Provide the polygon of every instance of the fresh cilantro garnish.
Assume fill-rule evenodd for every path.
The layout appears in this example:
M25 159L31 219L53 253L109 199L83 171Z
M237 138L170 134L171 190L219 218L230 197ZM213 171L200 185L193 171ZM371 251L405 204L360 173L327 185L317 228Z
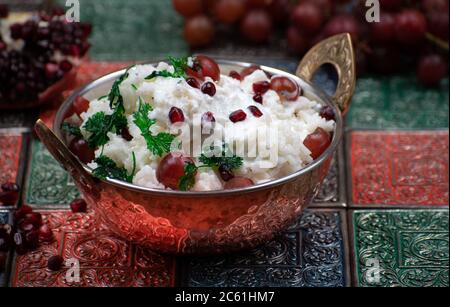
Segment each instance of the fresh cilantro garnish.
M128 182L131 183L133 179L135 173L136 165L136 160L134 152L132 153L133 161L133 171L129 176L126 169L122 167L118 167L114 161L110 158L104 155L101 155L93 161L99 166L93 170L93 175L98 178L105 180L106 178L110 178Z
M178 186L181 191L186 191L192 188L195 184L195 176L198 170L202 168L217 168L222 166L231 171L237 169L241 167L243 163L243 159L231 153L226 145L224 144L221 149L213 147L210 148L211 152L207 155L202 153L199 161L204 165L198 166L191 162L186 162L184 169L184 174L179 181ZM213 151L217 149L221 150L220 155L212 155Z
M70 135L80 138L83 138L82 133L81 135L80 127L77 126L67 122L64 122L61 127L62 130Z
M195 164L191 162L187 162L185 165L184 170L184 175L180 178L178 186L180 191L187 191L191 189L195 184L195 176L198 169L198 168Z
M171 145L175 138L175 136L171 134L162 132L154 136L150 131L151 126L155 124L156 120L148 118L148 113L153 110L150 105L143 102L140 98L138 111L133 114L135 124L140 130L142 135L146 141L148 150L149 150L156 155L161 156L166 153L170 152Z
M135 84L131 84L131 86L136 92L138 89L138 88Z
M188 58L186 57L177 58L173 57L168 57L168 59L170 63L173 67L174 68L174 72L173 73L166 70L159 71L155 71L145 78L146 80L150 80L157 77L162 77L169 78L167 77L178 78L186 78L186 69L188 66Z
M241 167L243 163L243 159L231 153L228 148L224 143L222 149L220 155L212 154L214 152L218 149L214 147L209 148L212 151L207 154L202 153L199 161L208 166L212 168L217 167L223 166L230 170L237 169Z
M120 92L119 85L129 76L128 71L131 67L126 70L126 71L120 78L115 81L110 92L107 96L110 102L110 106L113 111L112 115L107 115L103 112L98 112L88 119L84 126L84 129L92 134L88 139L88 144L90 148L95 148L104 145L109 141L108 132L114 132L119 135L127 125L127 120L125 116L125 110L123 104L123 98Z
M121 108L116 108L112 115L107 115L103 112L98 112L88 119L84 126L85 130L91 133L88 139L88 144L90 148L95 148L104 145L109 141L108 132L114 131L115 133L120 134L122 130L127 126L127 120L124 114L124 110Z

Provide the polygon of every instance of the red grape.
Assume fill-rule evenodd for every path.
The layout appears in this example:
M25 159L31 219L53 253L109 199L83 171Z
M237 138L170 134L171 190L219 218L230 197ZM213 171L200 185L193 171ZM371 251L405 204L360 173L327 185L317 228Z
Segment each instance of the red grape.
M78 157L80 161L86 164L94 160L95 156L94 151L90 149L86 141L81 139L75 139L70 143L69 148L74 155Z
M324 16L329 17L332 13L334 9L334 4L333 0L304 0L304 2L311 2L318 6L322 11L324 15Z
M200 15L189 19L185 21L184 32L184 37L185 39L191 47L202 47L206 46L211 43L214 37L215 32L213 23L210 18L204 15Z
M318 158L324 153L331 143L331 138L330 134L323 129L319 127L312 134L308 135L304 141L304 145L311 151L311 156L314 160Z
M238 21L245 13L245 5L244 0L219 0L215 7L215 15L217 19L221 22L225 24L232 24Z
M172 0L175 10L180 14L185 17L191 17L202 13L203 9L203 5L202 0Z
M244 177L235 177L231 179L224 184L224 189L236 189L248 187L254 185L254 183L251 179Z
M297 99L299 97L300 93L300 89L297 83L297 82L294 81L286 77L282 76L280 76L272 78L270 85L271 89L277 92L280 97L287 100L293 101Z
M449 1L447 0L421 0L421 5L425 12L429 13L436 12L448 12L449 6Z
M270 5L268 10L274 21L275 22L279 24L283 24L287 22L289 19L289 14L291 7L290 0L273 0Z
M397 15L396 20L396 35L398 40L403 43L408 44L412 44L417 43L423 39L426 33L427 29L427 24L425 16L420 11L413 9L406 9Z
M251 8L263 8L268 6L272 0L245 0L248 7Z
M388 43L393 41L396 37L395 32L395 27L396 25L395 18L391 13L383 12L380 17L380 22L371 23L370 29L371 33L370 32L371 40L375 43Z
M188 163L194 163L193 159L180 153L173 152L166 155L159 164L158 168L156 173L158 181L166 187L170 188L174 190L178 190L181 177L185 175L185 165Z
M431 12L428 17L429 29L430 33L431 33L440 38L444 40L448 40L449 38L449 15L448 11L444 11L440 12L436 11L437 12Z
M287 40L289 49L289 53L290 52L294 54L301 54L305 53L308 47L308 40L306 36L300 32L298 30L295 26L292 26L288 28L287 33Z
M252 65L252 66L245 68L241 71L241 75L243 79L244 78L249 75L250 75L257 70L261 69L260 68L260 67L256 65Z
M370 67L374 72L384 74L395 72L399 65L401 57L398 49L391 46L387 47L378 47L374 48L370 54L369 61Z
M349 15L339 15L332 18L326 25L324 31L325 36L328 37L342 33L350 33L351 37L352 37L353 41L357 41L360 35L360 26L357 20L353 16Z
M268 40L272 30L272 21L269 15L266 11L262 10L254 10L247 13L247 14L242 21L240 29L245 38L254 43L262 43Z
M301 31L305 31L309 33L316 33L320 30L325 19L322 10L318 6L311 2L306 2L298 5L294 10L291 16L291 19L294 25Z
M434 86L438 85L443 78L447 75L448 69L448 65L444 59L440 55L436 54L427 55L420 59L417 71L417 76L420 82L425 85L430 86Z
M209 77L216 81L220 81L220 68L216 61L209 57L205 55L198 55L194 57L194 68L187 68L187 74L192 77L199 79L204 80L205 77Z

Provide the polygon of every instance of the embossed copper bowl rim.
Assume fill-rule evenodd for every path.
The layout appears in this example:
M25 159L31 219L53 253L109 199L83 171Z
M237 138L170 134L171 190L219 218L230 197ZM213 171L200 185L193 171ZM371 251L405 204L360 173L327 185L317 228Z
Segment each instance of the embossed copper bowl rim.
M114 179L107 179L102 181L115 186L142 193L163 196L192 197L216 197L231 196L239 194L255 192L268 189L288 183L309 172L317 167L335 153L343 135L343 116L339 109L321 89L319 89L311 83L297 76L278 69L258 64L228 60L216 59L217 63L222 66L230 66L244 68L257 65L264 71L274 75L281 75L289 77L297 81L304 93L315 95L321 103L332 107L336 115L336 123L332 143L322 155L311 163L296 172L286 176L249 187L230 190L219 190L198 192L194 191L182 191L155 189L143 187ZM60 128L67 110L78 96L82 96L94 89L116 79L120 76L125 73L126 69L122 69L99 78L91 82L77 90L65 100L58 110L54 121L54 125L53 129L58 137L63 140ZM92 169L80 161L85 171L92 176ZM161 61L151 61L153 62L140 63L139 65L146 64L150 64L155 65Z

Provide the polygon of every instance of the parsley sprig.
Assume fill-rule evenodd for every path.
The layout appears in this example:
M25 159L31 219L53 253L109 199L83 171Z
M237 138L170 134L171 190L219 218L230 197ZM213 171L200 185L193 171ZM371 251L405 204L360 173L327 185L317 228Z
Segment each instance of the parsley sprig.
M113 83L110 93L107 95L110 102L110 106L113 111L112 115L108 115L103 112L98 112L88 119L84 126L85 130L91 133L87 141L90 148L96 148L104 145L109 141L109 137L106 135L110 132L114 132L119 135L127 125L127 120L125 116L125 109L123 105L123 98L120 92L120 85L129 75L129 70L133 67L129 67L124 74Z
M224 144L223 144L219 155L212 154L221 148L211 147L207 153L202 153L199 160L204 165L197 166L191 162L186 162L184 169L184 175L180 179L178 184L179 190L186 191L192 188L195 184L195 176L198 170L202 168L210 168L217 169L222 166L226 168L231 171L240 168L243 164L243 158L239 157L235 155L230 152L228 147Z
M186 69L188 66L188 57L174 58L176 57L168 57L168 59L170 63L173 67L174 68L174 72L173 73L166 70L159 71L155 71L145 78L146 80L150 80L155 78L158 77L162 77L169 78L167 77L178 78L186 78Z
M105 180L106 178L110 178L128 182L131 183L135 174L136 166L136 160L134 152L132 153L133 161L133 169L130 175L128 175L127 170L122 167L118 167L114 161L110 158L108 156L102 155L95 159L94 161L99 166L93 170L93 175L98 178Z
M150 119L147 114L154 109L150 105L143 102L141 98L139 98L139 107L138 111L133 114L135 124L140 130L142 135L146 141L148 150L149 150L154 154L160 156L166 153L170 152L171 145L175 138L175 136L171 134L163 132L156 135L154 135L150 132L150 128L156 123L156 119Z

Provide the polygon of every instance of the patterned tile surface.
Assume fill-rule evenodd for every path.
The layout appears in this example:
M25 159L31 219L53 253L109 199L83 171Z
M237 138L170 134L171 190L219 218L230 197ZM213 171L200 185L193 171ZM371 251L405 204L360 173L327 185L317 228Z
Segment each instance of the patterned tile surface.
M161 256L133 245L114 236L100 223L94 217L93 213L83 214L75 214L65 211L51 211L43 214L44 219L53 229L56 240L51 244L43 245L34 251L22 256L16 256L11 279L11 286L17 287L42 286L59 286L64 287L95 286L99 287L114 286L128 286L141 287L170 286L174 284L174 260L169 257ZM80 263L80 282L74 282L65 278L69 267L63 267L59 272L53 272L47 269L47 258L57 254L61 255L65 260L74 259Z
M447 128L449 124L448 111L449 113L449 79L445 80L440 88L434 89L428 89L419 85L414 77L380 77L378 78L362 78L358 80L357 87L347 119L347 126L354 128L367 128L388 129L399 128L416 129L439 128Z
M36 111L33 110L29 111L10 111L0 110L0 128L26 127L31 127L34 121L33 122L35 114L36 116Z
M182 20L172 8L172 1L162 0L129 0L125 1L117 0L100 1L96 0L80 0L81 20L92 22L94 29L91 38L92 47L90 54L94 59L109 60L129 59L134 60L146 60L154 58L164 57L169 54L176 55L187 54L188 50L187 46L182 38ZM64 6L66 0L57 0ZM117 20L120 15L120 21Z
M31 148L31 156L26 179L26 184L24 196L24 203L33 206L41 208L46 207L65 207L75 198L80 195L73 181L69 175L50 154L40 141L33 140Z
M281 286L300 287L323 286L328 287L345 286L347 281L346 272L344 243L345 229L342 216L339 211L311 211L306 212L301 220L288 231L263 247L258 248L246 253L232 255L203 258L196 257L187 260L183 280L184 284L190 286L218 286L222 287L245 286Z
M396 132L372 131L355 131L350 133L350 143L349 152L351 160L351 188L352 204L361 205L448 205L449 199L449 180L448 176L449 146L448 131Z
M20 156L22 145L23 138L21 133L7 130L6 131L0 130L0 182L15 182L17 178L20 161Z
M389 210L367 211L353 211L354 243L354 250L356 261L356 281L358 286L383 286L387 287L396 286L422 287L429 286L449 286L449 215L448 210Z

